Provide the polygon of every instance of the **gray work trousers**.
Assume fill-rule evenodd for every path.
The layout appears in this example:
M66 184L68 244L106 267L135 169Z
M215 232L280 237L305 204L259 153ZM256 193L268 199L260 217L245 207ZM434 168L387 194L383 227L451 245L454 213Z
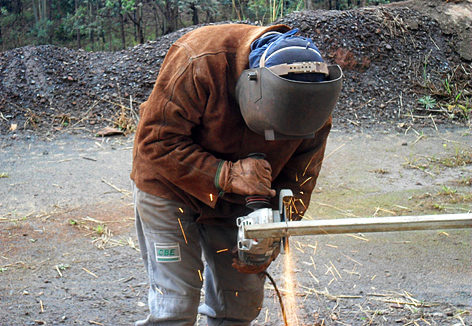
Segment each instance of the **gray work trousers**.
M197 215L185 205L145 193L134 186L134 196L136 227L142 258L148 273L150 284L148 301L150 313L146 320L136 322L136 326L146 325L173 326L194 326L198 313L207 316L207 326L249 326L259 313L263 302L265 277L261 274L241 274L231 267L232 259L231 251L236 244L237 236L237 229L196 223ZM203 278L205 282L205 302L199 307ZM205 260L205 269L202 257L202 250Z

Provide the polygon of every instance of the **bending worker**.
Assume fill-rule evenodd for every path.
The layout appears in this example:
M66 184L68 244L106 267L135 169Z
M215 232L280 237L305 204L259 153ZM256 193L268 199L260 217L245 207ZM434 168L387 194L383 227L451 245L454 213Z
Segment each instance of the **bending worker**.
M331 114L340 93L342 73L338 66L329 66L324 63L318 50L311 40L296 35L296 31L284 25L261 27L238 24L204 26L186 34L171 46L163 63L153 90L148 100L140 107L140 119L135 138L131 178L134 182L134 197L137 233L143 260L150 280L149 303L150 313L146 320L138 321L136 325L182 326L195 324L198 312L207 316L207 325L250 325L259 313L263 302L264 272L271 262L259 266L245 265L233 257L237 236L236 218L252 212L244 203L247 195L260 195L268 198L273 208L277 208L277 194L281 188L291 189L297 199L291 219L300 220L308 206L320 169L331 124ZM205 283L205 302L199 307L203 279ZM264 153L265 159L250 158L250 153Z

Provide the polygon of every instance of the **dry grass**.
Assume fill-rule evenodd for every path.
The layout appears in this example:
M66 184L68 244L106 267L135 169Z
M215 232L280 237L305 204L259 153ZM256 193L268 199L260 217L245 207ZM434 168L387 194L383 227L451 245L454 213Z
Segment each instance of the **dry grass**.
M412 156L405 158L405 162L403 165L405 168L416 169L420 170L428 174L432 177L441 173L442 168L453 168L464 167L472 164L472 151L467 148L463 148L460 146L455 146L454 150L455 150L454 154L450 155L436 156L424 157L426 156ZM447 147L446 143L444 146Z
M34 129L38 128L38 125L41 121L40 116L35 113L29 109L26 110L28 111L24 114L26 119L24 123L23 128L25 129L29 126L30 126Z
M119 98L120 102L119 103L104 99L102 101L110 103L118 107L118 109L114 116L110 119L108 121L112 122L117 128L124 132L125 136L132 133L136 130L136 125L139 118L138 114L135 111L133 105L134 101L130 96L129 102L129 106L124 105L121 98Z

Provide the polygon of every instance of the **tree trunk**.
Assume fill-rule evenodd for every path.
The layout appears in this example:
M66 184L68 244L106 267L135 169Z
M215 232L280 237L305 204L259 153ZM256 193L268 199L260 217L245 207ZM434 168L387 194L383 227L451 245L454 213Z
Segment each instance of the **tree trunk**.
M90 37L92 51L94 51L94 31L93 22L94 18L93 11L93 7L92 3L89 3L89 39Z
M47 16L49 21L52 21L52 0L48 0L47 11Z
M210 10L207 10L206 24L207 23L212 23L214 22L214 18Z
M107 42L106 41L106 36L105 31L102 27L101 32L102 43L99 50L103 51L105 50L105 46Z
M176 30L178 26L179 11L178 8L178 2L174 0L166 0L163 6L156 5L161 12L163 17L162 28L162 35L170 33Z
M165 32L162 34L167 34L172 32L176 30L177 28L179 11L178 13L178 6L176 5L171 1L167 1L166 3L165 20L165 28L163 32Z
M20 14L22 14L23 10L23 5L22 0L16 0L12 2L11 8L11 12L12 12L19 15Z
M81 43L80 28L81 27L77 26L76 34L77 46L79 50L81 47ZM75 0L75 10L76 16L77 18L78 8L78 0Z
M143 17L142 10L143 4L139 1L141 0L135 0L136 11L135 14L135 21L137 33L137 40L139 44L143 44L144 43L143 26Z
M312 0L305 0L305 9L308 10L312 10L313 8Z
M199 24L198 13L198 9L195 4L196 3L192 3L190 4L190 8L192 11L192 21L193 25L197 25Z
M36 5L35 0L31 0L35 19L36 26L39 22L39 18L38 9Z
M126 47L126 42L124 24L124 16L121 11L122 6L122 2L123 1L119 0L118 4L119 6L120 28L121 32L122 49L125 49Z
M153 7L152 5L154 15L155 37L157 38L159 35L159 15L157 6L153 1Z
M109 41L109 51L111 52L113 51L112 44L112 26L111 19L108 20Z

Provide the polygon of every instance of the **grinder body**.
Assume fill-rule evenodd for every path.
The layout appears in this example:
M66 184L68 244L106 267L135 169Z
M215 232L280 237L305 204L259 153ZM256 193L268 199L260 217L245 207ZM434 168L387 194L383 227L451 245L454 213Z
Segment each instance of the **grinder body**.
M279 195L279 210L274 210L269 207L258 207L252 212L246 216L237 218L238 234L237 244L238 250L238 257L245 265L261 265L267 262L275 252L283 251L286 243L287 243L287 239L279 237L271 238L259 238L257 239L247 238L245 234L245 226L250 225L270 223L285 222L287 214L286 215L287 208L284 206L287 201L283 199L289 197L293 197L292 191L288 189L283 189Z

